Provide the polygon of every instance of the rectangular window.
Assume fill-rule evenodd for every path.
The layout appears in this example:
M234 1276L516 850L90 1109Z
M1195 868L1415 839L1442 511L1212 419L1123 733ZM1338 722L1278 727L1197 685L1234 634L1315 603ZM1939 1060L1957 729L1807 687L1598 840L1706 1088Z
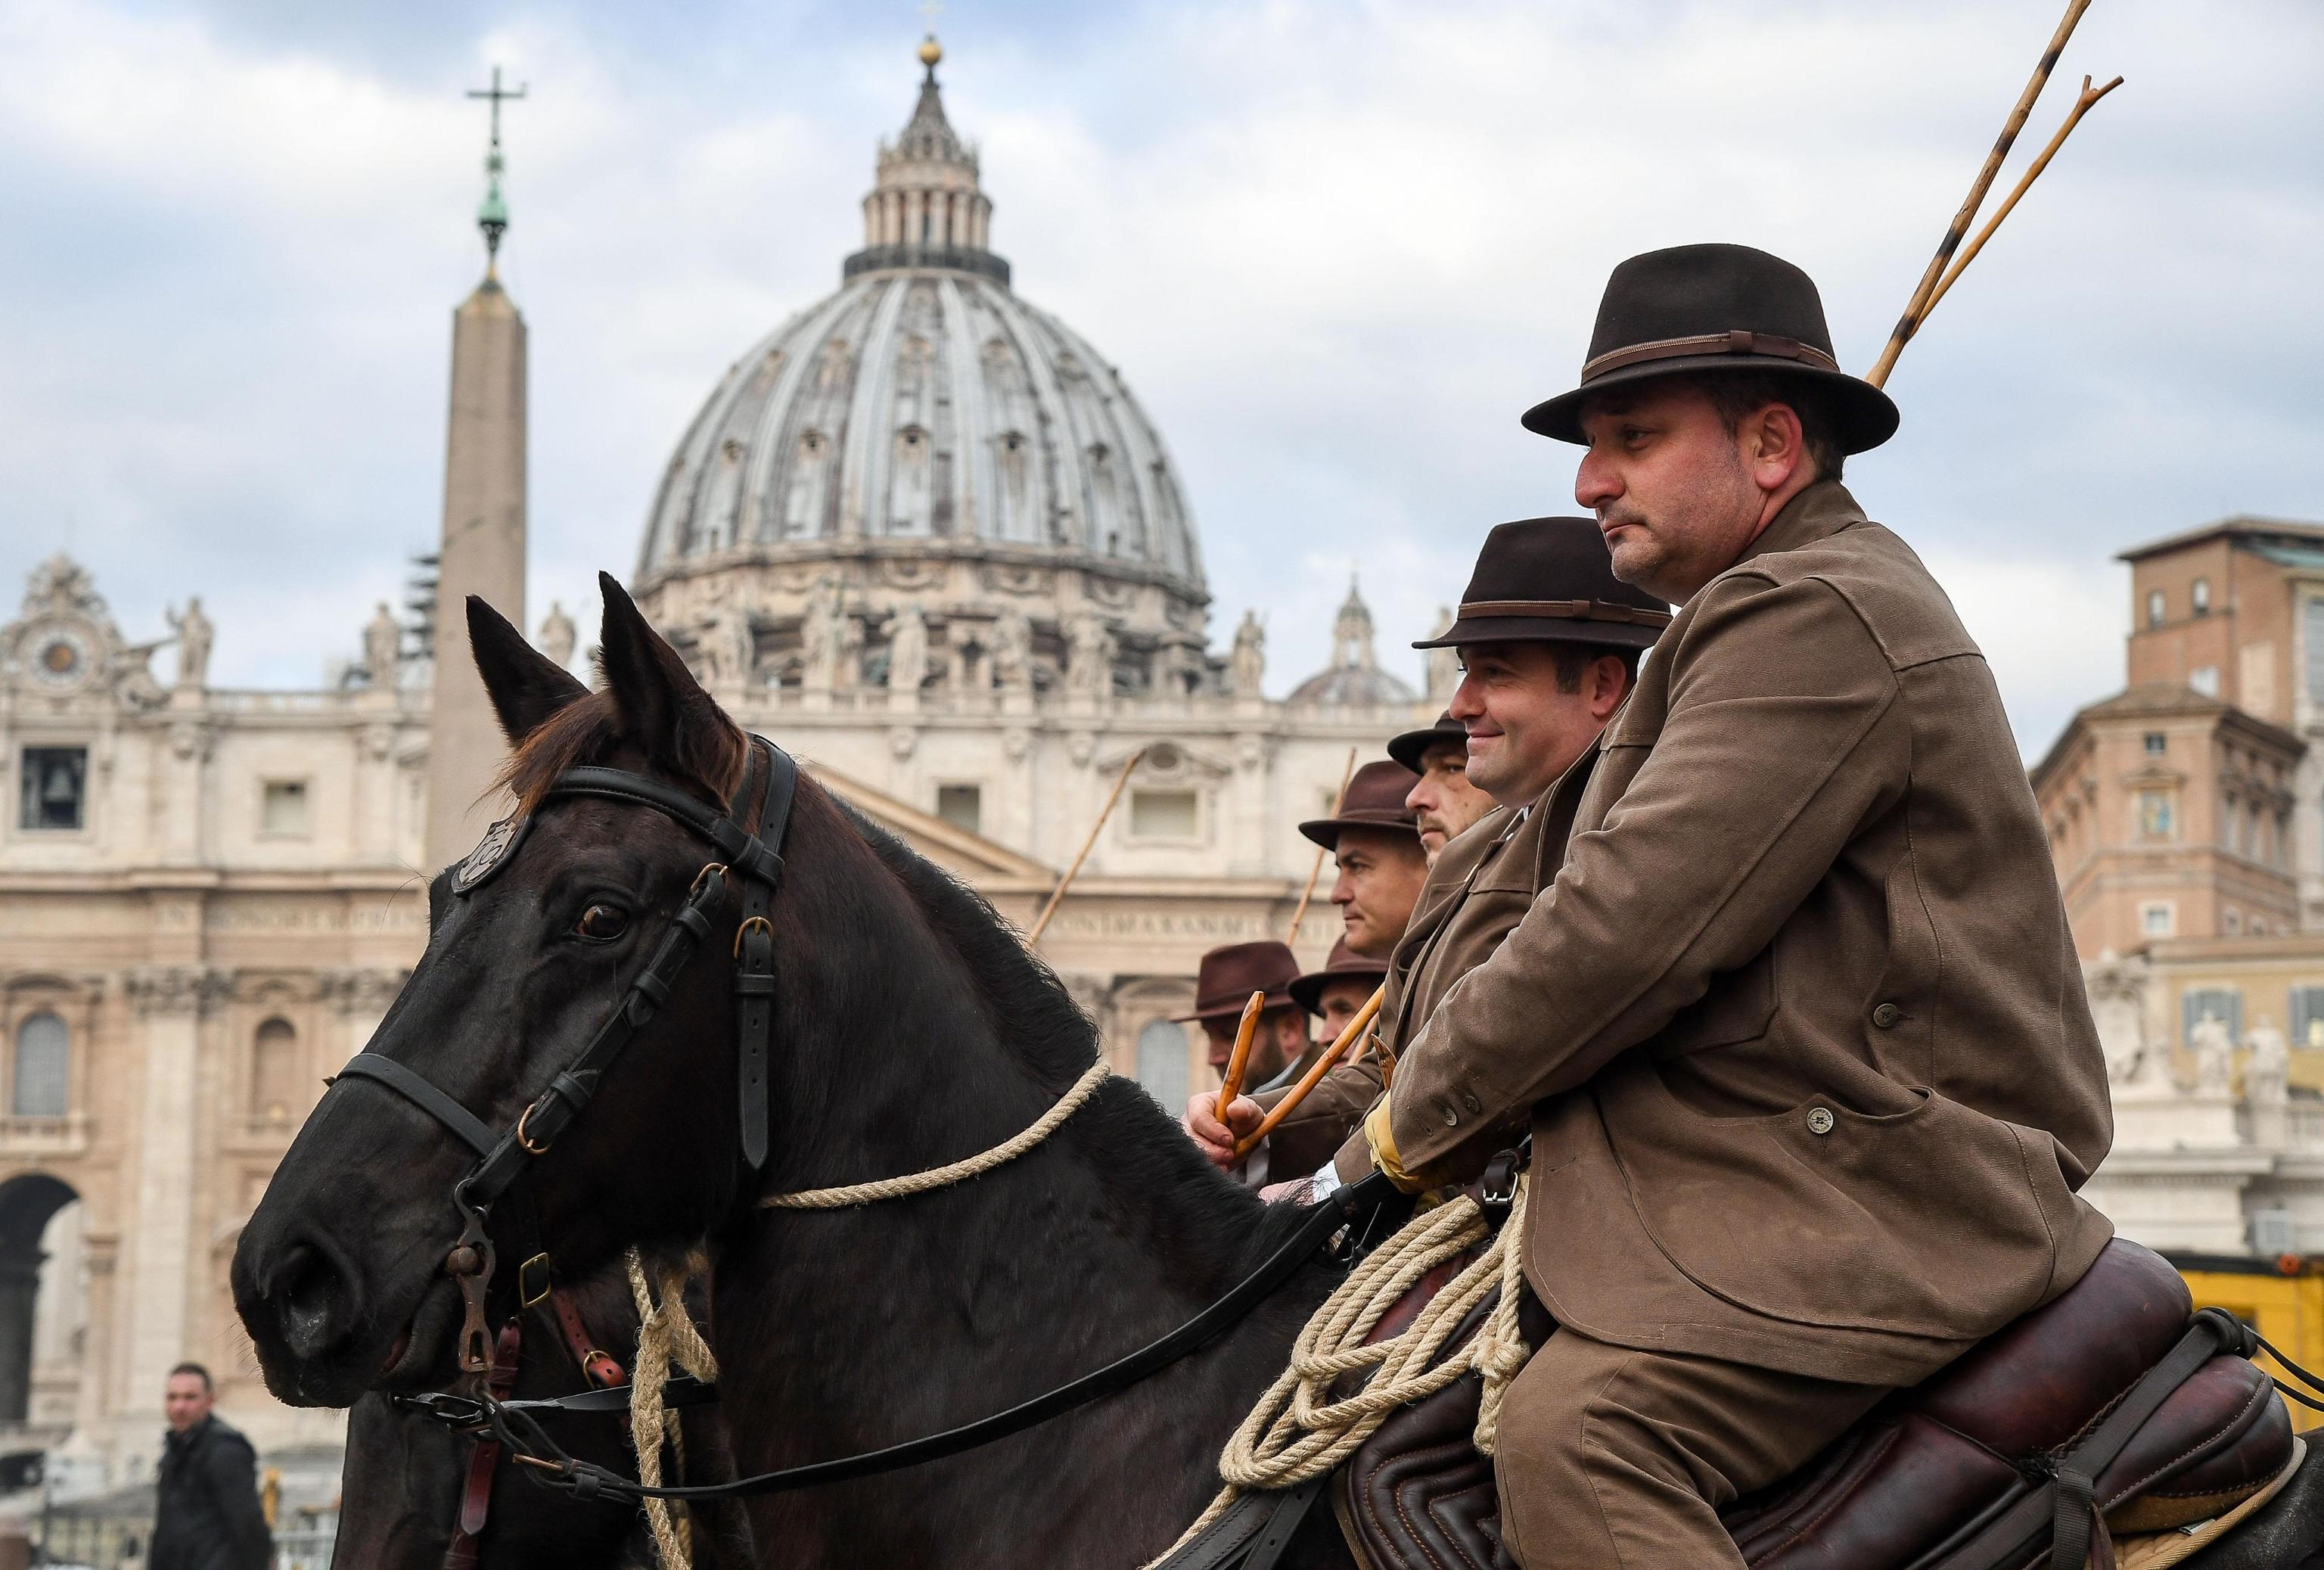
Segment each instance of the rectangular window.
M944 821L970 834L981 834L981 786L974 784L939 785L936 794L936 815Z
M305 836L309 832L307 781L302 780L267 780L263 785L261 813L261 832L271 836Z
M2140 908L2140 925L2142 936L2152 938L2166 938L2175 935L2175 905L2171 900L2144 902Z
M2138 791L2135 798L2139 837L2152 841L2167 841L2175 837L2175 804L2173 793L2168 790L2150 789Z
M2149 591L2146 602L2146 621L2149 628L2158 628L2164 624L2166 617L2166 600L2164 591L2158 588Z
M2190 602L2191 614L2200 616L2208 614L2211 607L2211 595L2209 580L2206 577L2197 577L2192 584L2190 593Z
M1193 790L1133 790L1131 800L1130 830L1133 836L1146 838L1190 839L1197 836L1199 825L1197 795Z
M2301 606L2301 645L2303 660L2304 689L2299 697L2310 706L2324 705L2324 596L2303 600Z
M2308 984L2291 987L2289 993L2289 1011L2292 1043L2294 1048L2324 1050L2324 985Z
M20 827L25 830L78 830L84 827L87 757L86 747L25 747L22 753L20 780Z
M2143 739L2144 750L2146 755L2154 756L2165 754L2167 747L2166 735L2163 733L2144 733Z
M2206 987L2190 989L2182 994L2182 1042L2191 1047L2196 1030L2206 1018L2216 1020L2224 1026L2230 1043L2238 1043L2242 1040L2240 992L2235 988Z
M2189 687L2200 696L2216 698L2219 692L2219 671L2216 665L2208 665L2195 669L2189 675Z
M2229 936L2240 935L2242 922L2239 911L2233 907L2224 908L2222 921L2224 933Z

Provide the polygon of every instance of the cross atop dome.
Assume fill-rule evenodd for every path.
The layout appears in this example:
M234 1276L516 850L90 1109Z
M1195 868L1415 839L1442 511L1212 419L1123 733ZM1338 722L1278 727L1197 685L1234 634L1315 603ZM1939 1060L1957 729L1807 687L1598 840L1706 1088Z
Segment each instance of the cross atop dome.
M990 199L980 189L977 153L957 135L945 115L936 71L944 51L931 29L918 50L925 73L914 111L896 141L880 144L874 189L864 198L865 247L844 260L843 279L892 269L937 267L972 272L1007 285L1011 275L1007 262L989 251Z

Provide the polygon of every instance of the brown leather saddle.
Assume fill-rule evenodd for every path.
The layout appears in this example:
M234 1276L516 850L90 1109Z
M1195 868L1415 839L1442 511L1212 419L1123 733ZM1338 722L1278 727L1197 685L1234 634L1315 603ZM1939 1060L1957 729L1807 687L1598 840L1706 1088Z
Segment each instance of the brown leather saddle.
M2095 1510L2113 1534L2169 1531L2215 1519L2288 1474L2297 1451L2287 1412L2270 1379L2244 1356L2239 1326L2210 1341L2190 1331L2191 1301L2178 1272L2152 1251L2117 1238L2075 1287L1985 1342L1923 1384L1899 1391L1794 1476L1721 1512L1752 1570L2016 1570L2051 1554L2052 1501L2080 1480L2070 1463L2111 1451L2092 1476L2083 1521ZM1493 1465L1471 1446L1481 1384L1473 1373L1434 1397L1391 1415L1341 1471L1332 1488L1342 1528L1369 1570L1515 1570L1501 1544ZM1391 1334L1411 1317L1401 1303L1378 1334ZM2056 1512L2062 1564L2081 1557L2063 1550L2069 1510ZM2112 1564L2105 1533L2097 1534L2095 1564ZM1483 1321L1483 1307L1455 1334L1456 1346ZM1423 1301L1442 1281L1423 1280L1413 1291ZM1546 1324L1527 1325L1533 1345Z

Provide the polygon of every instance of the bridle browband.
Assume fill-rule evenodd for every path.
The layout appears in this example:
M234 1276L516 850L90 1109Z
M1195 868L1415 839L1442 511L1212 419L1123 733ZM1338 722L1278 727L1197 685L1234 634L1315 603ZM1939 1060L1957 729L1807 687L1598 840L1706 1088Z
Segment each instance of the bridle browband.
M780 853L797 793L798 764L781 748L752 735L743 781L723 814L680 790L630 771L592 766L568 768L549 786L535 809L558 799L584 796L653 808L710 844L723 859L702 868L653 954L579 1053L505 1130L495 1130L418 1072L376 1051L358 1052L337 1076L382 1085L432 1118L478 1154L451 1194L466 1222L443 1267L458 1282L465 1305L459 1367L479 1393L493 1367L486 1298L498 1261L486 1227L494 1206L590 1104L606 1072L664 1002L726 900L729 879L741 884L741 911L733 943L738 1042L738 1109L742 1159L754 1173L764 1165L769 1145L768 1061L775 987L771 905L784 869ZM454 876L453 891L465 898L512 862L532 824L526 813L495 824ZM521 1248L516 1289L520 1306L531 1307L550 1290L550 1267L529 1197L519 1189L508 1218Z

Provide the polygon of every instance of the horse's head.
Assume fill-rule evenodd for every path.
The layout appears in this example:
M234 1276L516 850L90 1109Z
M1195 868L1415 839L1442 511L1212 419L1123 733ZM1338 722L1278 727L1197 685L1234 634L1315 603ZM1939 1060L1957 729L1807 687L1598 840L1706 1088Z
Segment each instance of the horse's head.
M661 942L715 850L667 813L622 801L551 793L567 770L591 765L633 771L722 814L747 772L748 743L611 578L604 578L600 690L587 692L478 600L466 608L476 663L515 752L505 775L529 827L494 872L462 893L448 871L431 884L429 946L369 1048L426 1080L493 1129L508 1129L596 1035ZM462 1302L443 1265L464 1219L453 1192L476 1155L410 1100L377 1082L345 1076L327 1092L307 1122L241 1236L231 1276L235 1298L273 1392L291 1403L346 1405L367 1387L439 1384L449 1377ZM732 883L667 999L611 1065L587 1109L517 1178L563 1273L589 1272L629 1242L674 1242L700 1236L733 1205L747 1171L739 1149L734 993L726 983L741 915L737 883ZM492 1225L503 1243L498 1291L506 1296L521 1263L503 1236L505 1206ZM773 916L779 934L793 937L783 900ZM818 794L813 817L836 817Z

